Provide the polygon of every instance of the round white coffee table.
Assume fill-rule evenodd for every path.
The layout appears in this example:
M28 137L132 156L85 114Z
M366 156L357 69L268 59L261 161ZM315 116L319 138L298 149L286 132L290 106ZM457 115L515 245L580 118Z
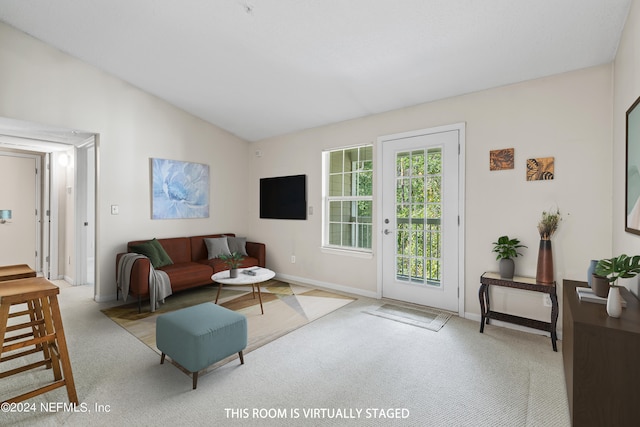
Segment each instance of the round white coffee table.
M255 288L257 288L262 315L264 313L261 296L260 284L275 277L275 272L269 269L260 267L251 267L249 268L238 269L238 274L236 278L230 278L230 271L227 270L216 273L211 277L213 281L219 283L219 288L216 297L215 303L217 304L221 289L222 289L223 285L251 285L254 299L255 297ZM252 276L249 272L252 272L256 274Z

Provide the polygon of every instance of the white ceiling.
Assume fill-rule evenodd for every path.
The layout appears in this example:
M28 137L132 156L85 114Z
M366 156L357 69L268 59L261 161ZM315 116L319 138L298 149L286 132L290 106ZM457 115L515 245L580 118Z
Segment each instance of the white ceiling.
M260 139L558 73L612 62L632 0L227 0L0 0L0 20L21 30L169 102L250 142Z

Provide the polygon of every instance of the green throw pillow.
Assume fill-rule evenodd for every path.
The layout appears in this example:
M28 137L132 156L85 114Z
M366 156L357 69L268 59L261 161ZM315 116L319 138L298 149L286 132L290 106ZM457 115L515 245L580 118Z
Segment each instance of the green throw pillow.
M137 245L132 245L129 247L131 252L139 254L146 256L150 260L155 269L160 262L160 258L157 250L155 246L151 241L148 241Z
M158 265L154 264L155 268L174 264L172 260L159 241L155 238L150 241L156 250L159 258Z

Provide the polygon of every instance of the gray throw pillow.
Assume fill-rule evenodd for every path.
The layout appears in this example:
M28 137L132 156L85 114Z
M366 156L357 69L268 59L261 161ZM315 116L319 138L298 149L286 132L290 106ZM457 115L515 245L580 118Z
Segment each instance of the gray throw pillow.
M248 256L246 249L246 237L239 237L227 236L228 246L231 253L236 252L244 256Z
M218 257L223 254L229 255L231 253L227 241L227 237L221 237L219 238L205 238L204 241L207 248L208 254L208 259L213 259Z

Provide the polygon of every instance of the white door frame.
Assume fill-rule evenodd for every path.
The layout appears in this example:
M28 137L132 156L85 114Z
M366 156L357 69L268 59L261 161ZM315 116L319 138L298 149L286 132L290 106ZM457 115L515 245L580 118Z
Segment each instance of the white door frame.
M458 313L459 317L464 317L465 309L465 248L464 244L465 240L465 196L464 192L465 186L465 142L466 138L465 131L466 124L463 122L454 124L406 132L378 137L375 147L376 164L375 168L376 174L374 193L375 205L375 223L379 231L376 245L377 255L377 297L382 298L383 274L383 264L382 249L383 245L382 232L383 228L382 219L383 206L382 193L383 178L382 173L383 162L381 144L385 141L396 139L416 137L422 135L451 131L458 131L459 135L458 180L458 213L459 219L458 242Z
M95 169L95 137L92 137L76 147L76 164L74 180L75 229L74 233L75 237L75 285L95 284L95 275L91 279L90 274L95 273L95 225L95 199L94 195ZM88 157L93 154L93 158ZM94 176L89 177L90 173Z

